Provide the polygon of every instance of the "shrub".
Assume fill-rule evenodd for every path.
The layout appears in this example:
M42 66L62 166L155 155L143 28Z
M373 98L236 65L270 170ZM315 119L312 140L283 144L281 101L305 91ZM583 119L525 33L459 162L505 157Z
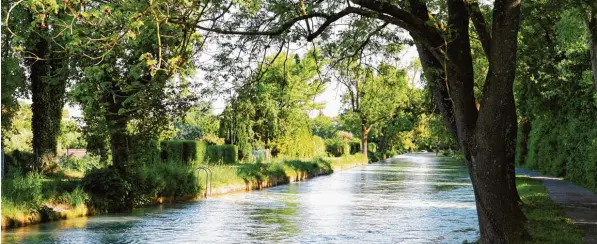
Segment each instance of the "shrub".
M85 172L94 168L99 168L101 165L100 161L100 157L95 155L90 155L88 154L81 158L67 157L62 157L60 163L62 164L60 165L62 169L67 169L76 171L81 172Z
M98 169L94 169L88 172L83 179L83 187L85 191L91 193L91 198L97 210L101 212L114 210L118 211L131 209L133 206L129 196L132 190L133 186L117 169L112 166L107 166L109 167Z
M14 150L14 151L5 154L5 164L9 170L15 169L17 171L25 173L30 172L33 170L34 155L30 152L27 152L18 150Z
M207 150L206 157L208 163L212 163L233 164L237 163L238 159L238 147L235 145L211 145L207 146Z

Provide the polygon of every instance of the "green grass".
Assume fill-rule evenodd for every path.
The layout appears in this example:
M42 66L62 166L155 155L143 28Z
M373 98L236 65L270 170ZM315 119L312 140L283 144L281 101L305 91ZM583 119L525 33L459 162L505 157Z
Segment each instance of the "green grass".
M19 225L26 222L35 216L48 213L46 206L55 206L59 205L66 210L72 210L78 213L85 209L86 204L89 199L89 195L83 191L80 185L80 181L66 180L55 178L49 178L40 174L30 173L24 176L17 173L12 173L2 179L2 194L1 198L2 204L2 216Z
M356 154L337 158L317 158L305 160L306 159L275 159L269 162L261 162L261 161L238 164L233 166L227 165L223 165L211 166L210 168L213 173L213 187L227 186L232 185L241 185L251 183L257 183L270 181L275 179L285 182L291 179L295 180L322 174L328 174L332 173L334 168L339 169L345 169L368 161L363 154ZM205 180L205 173L198 171L199 182L203 187Z
M531 236L533 240L527 243L547 244L545 243L562 244L568 244L583 243L582 238L582 232L564 216L562 209L554 202L550 198L545 188L540 181L524 177L517 177L517 188L521 198L524 203L523 210L528 220L526 226L527 231Z

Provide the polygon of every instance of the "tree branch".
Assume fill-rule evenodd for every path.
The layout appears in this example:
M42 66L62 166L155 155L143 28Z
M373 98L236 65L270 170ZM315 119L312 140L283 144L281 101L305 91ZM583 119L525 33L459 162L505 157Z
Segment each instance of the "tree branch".
M465 1L469 14L481 43L484 51L487 58L489 58L491 38L491 35L487 26L485 19L480 10L479 3L476 1L470 1L472 2Z
M247 31L227 30L216 28L210 28L198 25L196 27L199 29L207 31L211 31L222 34L242 35L255 36L273 36L280 35L292 27L296 23L300 21L316 17L326 18L330 18L330 15L327 14L314 12L309 14L296 17L282 24L278 27L274 29L265 31Z

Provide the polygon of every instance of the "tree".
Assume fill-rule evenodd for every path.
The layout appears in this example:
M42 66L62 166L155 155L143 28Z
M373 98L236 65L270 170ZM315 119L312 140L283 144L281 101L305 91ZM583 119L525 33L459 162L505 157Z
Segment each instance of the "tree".
M217 33L242 35L241 42L260 42L259 36L274 36L281 44L288 40L302 40L312 41L319 37L322 43L334 38L331 30L334 23L346 21L357 29L360 38L343 39L338 43L344 43L357 54L370 42L380 36L388 43L400 42L399 35L387 35L382 29L396 27L407 31L416 45L425 76L432 87L434 102L441 112L444 122L464 153L466 164L469 170L474 189L479 220L481 243L515 243L525 235L523 225L525 217L520 208L515 184L514 163L516 132L516 113L513 92L513 84L516 67L517 38L520 16L520 0L497 0L493 2L492 23L488 24L477 1L430 1L412 0L393 2L374 0L354 0L350 1L330 1L300 2L299 6L292 6L284 2L255 3L249 6L240 4L226 21L214 21L212 27L200 23L197 28ZM480 40L489 65L481 95L480 108L477 108L474 92L474 73L469 30L471 21ZM349 52L336 45L345 54ZM238 26L247 27L239 31Z
M349 113L354 113L360 126L361 148L363 154L367 155L368 135L374 125L389 121L396 115L399 107L405 107L407 100L407 84L405 76L405 72L389 65L382 63L375 71L371 68L364 68L359 65L346 67L339 71L340 75L339 82L345 86L346 92L343 97L343 101Z
M272 65L259 67L253 76L235 90L236 96L230 101L230 105L225 109L221 117L220 134L229 143L237 144L245 156L249 154L253 146L258 149L271 149L273 155L281 154L297 157L306 157L313 152L312 147L302 150L301 145L312 145L311 139L312 135L308 115L309 111L321 108L320 104L314 102L314 98L323 92L325 87L322 78L317 75L317 59L319 54L312 50L303 55L281 53L266 59Z
M185 112L195 97L190 88L188 78L191 74L192 63L205 41L199 34L182 25L169 22L169 18L180 18L195 22L202 18L201 13L190 12L190 8L199 7L205 9L207 5L195 6L181 4L173 5L166 1L128 1L107 4L88 12L89 19L85 19L89 25L101 27L94 29L88 29L81 34L87 38L96 39L109 39L108 50L102 49L96 50L94 46L82 46L79 51L91 58L81 59L76 63L79 79L71 94L83 109L86 122L90 126L86 130L89 139L95 140L101 143L89 143L87 145L97 148L99 152L105 153L107 148L102 143L108 141L113 165L122 172L127 173L138 163L143 163L150 154L145 153L168 127L171 118ZM98 22L97 16L104 16Z

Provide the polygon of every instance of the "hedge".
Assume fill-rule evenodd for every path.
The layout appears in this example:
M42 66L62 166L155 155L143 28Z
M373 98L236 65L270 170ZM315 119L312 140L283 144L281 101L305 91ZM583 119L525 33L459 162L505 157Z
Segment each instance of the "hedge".
M187 140L171 140L169 141L162 141L160 145L161 145L161 158L163 162L182 162L186 164L191 164L198 165L203 163L206 156L207 147L208 147L207 143L203 141Z
M238 147L235 145L207 145L206 161L211 164L213 163L232 164L237 163L238 159Z
M361 142L357 142L353 141L351 142L349 142L350 152L351 156L353 154L360 153L361 151Z

